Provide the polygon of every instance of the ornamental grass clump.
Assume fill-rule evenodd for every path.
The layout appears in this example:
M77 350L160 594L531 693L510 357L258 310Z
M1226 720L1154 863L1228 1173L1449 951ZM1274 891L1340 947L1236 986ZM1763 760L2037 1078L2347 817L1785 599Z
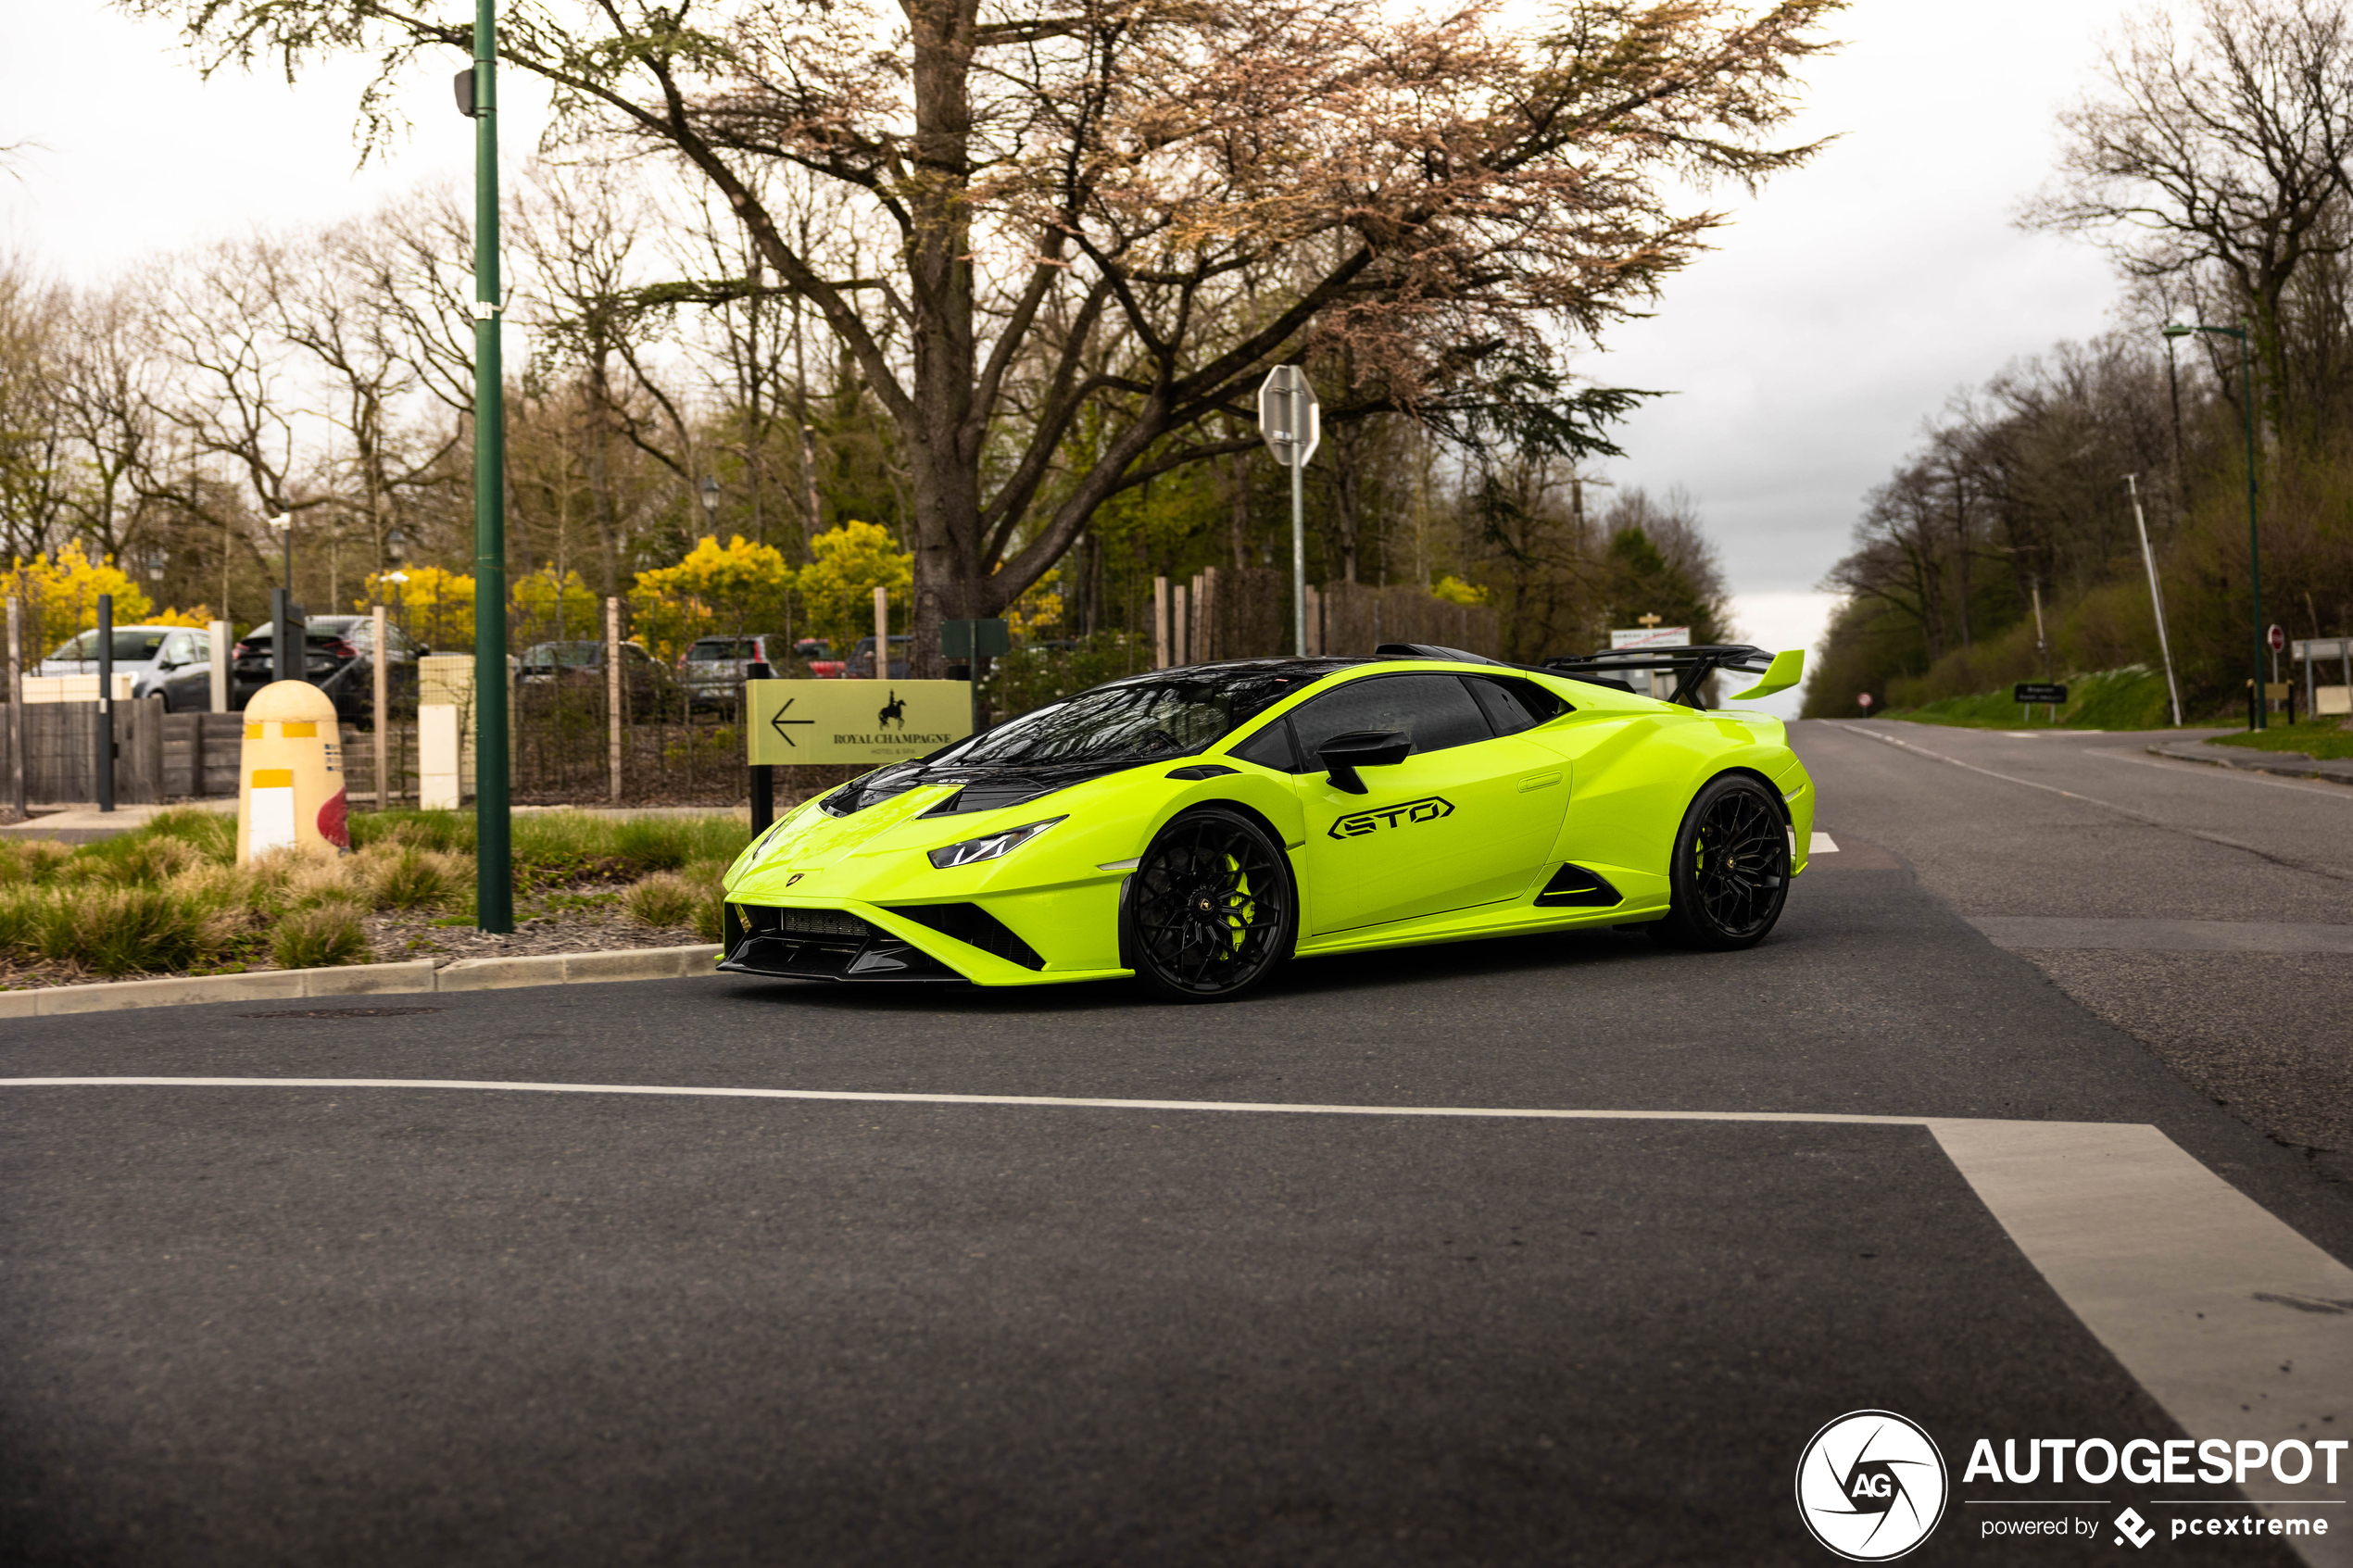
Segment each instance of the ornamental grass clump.
M364 910L356 903L332 900L290 912L278 922L271 934L271 959L283 969L328 967L365 962L371 957L362 920Z
M724 940L724 909L723 883L729 860L703 860L688 865L682 873L697 895L692 922L699 940L715 943Z
M423 909L440 907L457 897L472 872L460 857L447 852L390 845L361 853L359 870L376 909Z
M629 914L646 925L658 928L686 927L694 922L700 890L677 872L662 872L645 878L627 890L623 904Z
M52 961L74 964L101 974L115 975L184 968L215 950L226 941L225 923L194 899L164 888L86 886L57 891L47 897L29 934L37 954Z
M0 843L0 885L45 884L57 879L72 854L64 847L51 842L34 841Z

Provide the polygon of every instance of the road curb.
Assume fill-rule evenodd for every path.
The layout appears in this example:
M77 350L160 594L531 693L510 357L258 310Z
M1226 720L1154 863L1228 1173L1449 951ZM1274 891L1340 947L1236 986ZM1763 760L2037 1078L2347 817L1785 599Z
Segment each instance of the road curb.
M715 944L674 947L457 960L437 972L434 989L442 991L477 990L533 985L686 977L714 972L712 965L721 949Z
M2353 785L2353 762L2313 759L2301 754L2249 752L2242 756L2193 746L2160 745L2148 747L2148 754L2163 758L2208 764L2237 771L2255 771L2298 778L2317 778Z
M53 1016L203 1003L492 989L522 986L686 977L712 973L717 944L683 947L459 960L437 970L431 960L66 986L0 993L0 1019Z

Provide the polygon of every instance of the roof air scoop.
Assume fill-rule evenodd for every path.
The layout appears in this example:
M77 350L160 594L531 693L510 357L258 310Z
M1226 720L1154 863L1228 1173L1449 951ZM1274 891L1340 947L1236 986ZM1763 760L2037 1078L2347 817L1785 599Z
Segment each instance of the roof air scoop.
M1466 651L1437 645L1394 644L1381 644L1375 651L1377 658L1396 659L1420 658L1504 667L1502 661Z

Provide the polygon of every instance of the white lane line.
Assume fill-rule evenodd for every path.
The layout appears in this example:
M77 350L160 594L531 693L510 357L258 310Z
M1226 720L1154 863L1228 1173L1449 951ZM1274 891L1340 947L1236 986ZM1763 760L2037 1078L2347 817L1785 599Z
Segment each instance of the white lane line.
M2134 1378L2193 1437L2304 1438L2353 1432L2353 1273L2146 1124L1985 1120L1851 1113L1365 1105L426 1079L57 1076L0 1079L0 1087L149 1087L454 1090L911 1104L1461 1119L1848 1124L1924 1128L2056 1293ZM2353 1531L2290 1541L2315 1568L2353 1564Z
M1890 746L2001 781L2059 796L2158 829L2246 852L2284 867L2342 881L2353 881L2353 874L2274 854L2246 842L2163 821L2118 805L2044 783L2028 780L1983 767L1850 723L1839 722L1838 727Z
M1831 835L1826 833L1816 831L1811 834L1809 844L1809 854L1837 853L1840 848Z
M1834 1123L1917 1127L1930 1124L1927 1118L1849 1113L1757 1112L1454 1107L1224 1101L800 1089L516 1081L367 1078L138 1076L62 1076L0 1079L0 1087L219 1087L240 1088L423 1089L887 1103L1361 1116L1393 1116L1482 1119L1667 1120Z
M2353 1436L2353 1272L2263 1210L2149 1125L2079 1124L2061 1137L2034 1132L2035 1123L1942 1120L1930 1124L1932 1134L2004 1228L2072 1311L2179 1424L2193 1436L2284 1440ZM2353 1530L2288 1540L2313 1565L2353 1563Z

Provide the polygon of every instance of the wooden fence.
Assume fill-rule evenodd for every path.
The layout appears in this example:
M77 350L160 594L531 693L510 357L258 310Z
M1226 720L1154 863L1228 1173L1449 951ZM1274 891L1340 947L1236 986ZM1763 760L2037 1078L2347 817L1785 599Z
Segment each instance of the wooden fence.
M1181 583L1160 583L1155 588L1156 650L1160 665L1193 664L1223 659L1277 656L1293 652L1291 583L1289 574L1276 570L1212 568ZM1345 583L1306 588L1308 653L1369 657L1384 642L1439 645L1491 658L1501 656L1501 635L1496 611L1487 607L1458 605L1408 585L1384 587Z

